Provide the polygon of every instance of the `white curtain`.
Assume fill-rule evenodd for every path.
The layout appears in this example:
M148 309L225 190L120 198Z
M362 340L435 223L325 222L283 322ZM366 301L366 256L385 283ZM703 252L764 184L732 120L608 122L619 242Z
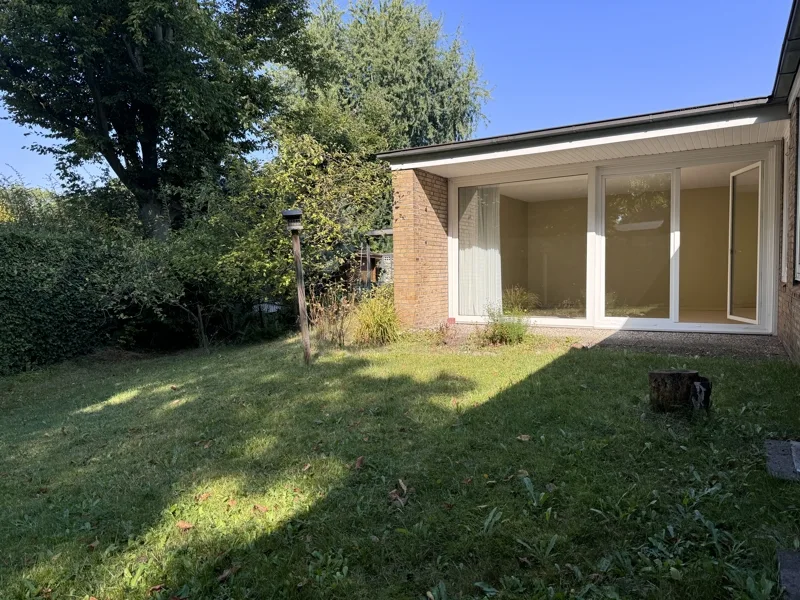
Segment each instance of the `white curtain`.
M486 315L488 308L502 309L501 257L500 250L500 195L498 186L459 188L459 314L466 316Z

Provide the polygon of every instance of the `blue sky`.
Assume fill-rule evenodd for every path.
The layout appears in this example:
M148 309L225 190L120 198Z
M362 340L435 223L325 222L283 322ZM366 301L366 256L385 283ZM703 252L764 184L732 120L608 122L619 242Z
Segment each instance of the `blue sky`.
M460 25L465 40L473 48L484 77L493 92L485 111L489 121L476 133L479 137L766 95L770 94L792 0L605 0L494 0L427 0L432 14L443 16L448 33ZM7 121L0 121L0 173L10 174L12 166L30 185L46 185L53 168L52 160L23 149L33 138L24 136L25 130Z

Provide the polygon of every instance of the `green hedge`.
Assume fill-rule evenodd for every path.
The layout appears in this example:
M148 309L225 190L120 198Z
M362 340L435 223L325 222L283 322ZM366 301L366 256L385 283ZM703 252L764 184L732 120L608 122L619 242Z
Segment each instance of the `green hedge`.
M46 233L9 224L0 224L0 375L55 362L90 351L105 339L104 333L109 323L100 307L99 275L110 257L107 246L81 234Z

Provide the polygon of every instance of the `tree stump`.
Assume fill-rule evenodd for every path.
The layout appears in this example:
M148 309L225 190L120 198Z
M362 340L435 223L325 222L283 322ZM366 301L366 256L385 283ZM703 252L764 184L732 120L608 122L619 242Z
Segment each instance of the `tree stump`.
M698 372L693 370L660 370L649 372L649 378L650 392L649 397L652 410L656 412L672 412L682 410L698 410L702 409L709 412L711 404L711 383L707 378L700 376Z

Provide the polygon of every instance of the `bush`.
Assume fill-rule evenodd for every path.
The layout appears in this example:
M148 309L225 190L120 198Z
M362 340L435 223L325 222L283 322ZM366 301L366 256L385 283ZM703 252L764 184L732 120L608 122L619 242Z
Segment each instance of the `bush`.
M388 285L377 288L363 298L356 308L354 316L355 321L354 336L356 343L363 344L386 344L398 340L400 327L394 306L393 286Z
M520 317L504 315L502 310L490 306L487 310L489 322L482 332L483 341L488 344L497 345L509 345L521 343L524 340L527 333L527 325Z
M506 314L526 314L538 308L540 304L539 298L535 293L531 292L520 286L516 285L503 290L503 312Z
M105 245L80 234L48 234L0 223L0 375L60 361L90 351L107 339L110 321L102 308L103 289L98 276L113 259Z

